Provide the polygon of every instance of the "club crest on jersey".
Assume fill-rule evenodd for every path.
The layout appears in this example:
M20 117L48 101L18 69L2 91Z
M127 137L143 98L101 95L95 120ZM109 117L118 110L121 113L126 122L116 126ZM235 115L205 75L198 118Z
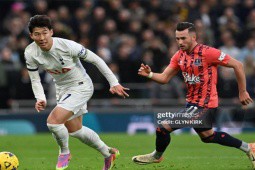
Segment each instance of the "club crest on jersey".
M200 59L195 59L194 64L196 66L201 66L202 62L202 60Z
M196 66L201 66L202 61L200 60L202 59L195 59L194 64Z
M81 54L84 54L82 53L86 50L85 49L83 46L82 48L78 54L79 57Z
M200 83L200 77L193 74L191 75L186 72L181 73L183 74L184 79L185 83L192 84Z

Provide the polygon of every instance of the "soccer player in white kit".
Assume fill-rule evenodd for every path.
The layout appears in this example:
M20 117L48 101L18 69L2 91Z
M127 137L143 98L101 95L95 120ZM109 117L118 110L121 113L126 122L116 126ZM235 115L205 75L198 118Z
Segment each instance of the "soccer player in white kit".
M121 86L115 76L102 59L92 52L81 45L73 41L65 39L53 37L53 33L51 19L45 15L36 15L31 18L28 26L30 33L30 37L35 41L26 47L25 54L26 64L32 84L32 88L36 99L35 109L39 112L45 109L47 102L38 72L38 67L41 67L47 71L54 79L56 86L56 91L57 105L50 113L47 120L47 125L60 148L56 170L62 170L67 168L71 157L70 151L68 145L69 135L79 139L80 141L97 150L105 157L103 170L109 170L114 166L114 162L119 153L117 149L109 147L104 143L94 131L82 125L82 115L87 112L87 103L93 93L93 85L91 80L81 63L80 59L95 65L106 78L110 85L110 91L112 94L116 94L125 98L129 96L124 90L130 90Z

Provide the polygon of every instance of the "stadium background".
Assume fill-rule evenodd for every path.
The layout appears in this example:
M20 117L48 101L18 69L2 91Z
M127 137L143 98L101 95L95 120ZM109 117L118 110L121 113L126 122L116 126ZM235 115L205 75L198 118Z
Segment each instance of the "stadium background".
M154 114L160 112L173 112L181 108L185 103L185 85L180 74L166 85L159 85L137 75L137 70L142 62L151 66L154 72L159 72L167 66L171 57L178 49L174 35L175 25L181 21L193 22L196 26L198 34L198 42L216 47L242 62L244 66L247 79L247 89L253 99L255 98L255 0L249 0L123 0L0 0L0 110L0 150L8 150L8 141L12 139L12 135L35 134L48 131L45 122L48 114L55 104L54 84L48 74L40 69L40 74L48 101L47 111L37 114L34 108L34 98L24 59L24 49L31 41L27 27L28 22L30 17L36 14L46 14L53 19L54 36L71 39L82 44L100 56L108 65L123 85L130 88L130 99L121 99L109 94L109 86L107 82L97 69L91 64L83 63L95 86L95 92L89 104L89 112L84 120L84 124L99 132L119 132L123 134L110 136L114 138L129 133L146 132L154 135ZM246 132L254 131L254 104L243 108L238 102L238 89L234 74L231 69L219 68L218 90L220 99L220 108L215 119L215 128L222 129L230 133L238 134ZM11 149L19 151L19 145L12 145ZM189 128L183 131L190 132ZM249 134L247 139L251 139ZM49 136L46 140L51 140Z

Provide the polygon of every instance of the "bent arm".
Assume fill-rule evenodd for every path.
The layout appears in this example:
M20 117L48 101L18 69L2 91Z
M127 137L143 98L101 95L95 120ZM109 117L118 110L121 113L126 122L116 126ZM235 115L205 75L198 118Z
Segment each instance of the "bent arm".
M229 62L225 65L224 66L233 68L234 69L237 80L239 92L239 98L240 102L244 105L247 105L253 102L254 101L250 98L249 94L246 89L246 82L245 73L243 68L243 64L240 62L232 58L230 58Z
M84 61L91 63L96 66L99 70L104 76L108 81L110 85L110 87L115 87L113 86L119 85L119 83L117 79L113 73L103 60L98 56L94 53L87 49L86 48L87 52L86 58L84 58Z
M233 68L235 73L238 85L239 92L243 92L246 91L246 79L244 70L243 65L241 62L233 58L230 58L230 59L226 65L221 65L223 66Z
M42 100L46 102L46 98L44 92L41 82L41 81L38 71L28 71L30 79L31 79L32 88L34 95L37 100Z
M150 78L154 81L161 84L165 84L169 82L173 76L174 77L177 74L179 70L178 69L174 69L168 66L169 67L166 67L164 71L161 73L153 73L152 77Z

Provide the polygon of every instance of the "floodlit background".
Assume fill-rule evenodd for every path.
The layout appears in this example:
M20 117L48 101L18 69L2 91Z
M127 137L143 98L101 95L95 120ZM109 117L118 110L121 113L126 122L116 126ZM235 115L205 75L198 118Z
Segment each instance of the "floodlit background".
M177 23L181 21L193 22L196 26L198 35L198 42L218 48L240 61L244 64L247 81L247 89L253 99L255 98L255 0L249 0L0 0L0 150L6 150L18 152L20 159L26 162L26 168L31 167L27 161L34 162L33 158L27 159L31 153L24 152L24 145L10 141L18 139L27 141L40 139L51 142L56 149L50 135L41 136L43 132L48 132L46 124L47 115L55 105L55 91L52 79L43 69L39 71L48 101L47 110L41 113L36 113L34 106L35 101L32 90L24 59L24 49L31 42L27 25L30 17L37 14L45 14L51 17L53 22L54 36L73 40L83 45L97 54L105 61L123 85L131 89L129 99L123 99L113 96L109 92L109 86L106 80L93 65L83 62L88 73L94 82L95 92L88 106L89 112L83 121L85 125L100 133L108 133L117 132L122 134L111 135L103 134L108 143L120 137L125 139L117 144L129 141L125 146L124 150L129 149L129 143L134 149L140 145L134 145L139 135L129 136L125 134L136 134L143 131L142 140L148 142L149 148L143 148L142 152L150 152L154 147L154 137L145 135L150 134L154 135L154 114L161 112L175 112L185 105L185 87L181 73L165 85L159 85L137 75L137 71L141 63L145 63L151 66L154 72L160 72L168 65L171 58L178 49L175 39L175 28ZM220 106L215 118L215 128L220 129L232 134L239 134L250 143L252 139L250 132L254 132L255 116L255 109L253 104L243 108L238 101L238 89L233 69L219 68L218 89L220 100ZM191 168L166 164L160 168L165 169L174 168L187 169ZM235 155L230 152L229 156L236 169L240 169L235 156L233 160L231 155ZM116 169L139 169L136 165L124 166ZM189 128L175 133L193 133ZM133 152L124 158L128 165ZM44 148L39 142L34 148ZM184 134L184 141L178 136L179 140L188 143ZM24 137L20 138L23 134L33 134ZM44 155L51 154L58 154L53 152Z

